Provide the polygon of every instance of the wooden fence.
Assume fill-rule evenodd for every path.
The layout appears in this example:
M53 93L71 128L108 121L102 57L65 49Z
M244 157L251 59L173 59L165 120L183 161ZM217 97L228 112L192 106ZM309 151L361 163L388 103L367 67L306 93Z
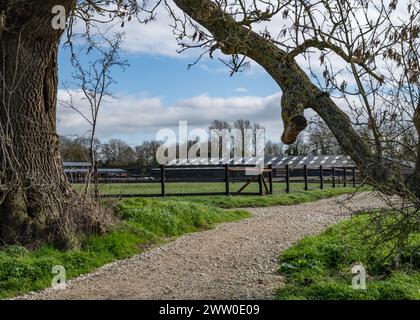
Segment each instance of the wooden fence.
M160 184L160 192L152 194L106 194L100 195L101 198L132 197L156 197L179 196L210 196L223 195L227 196L238 195L262 195L273 194L274 185L280 183L285 184L285 192L289 194L292 190L291 186L298 183L303 185L303 190L309 190L309 184L317 184L322 190L328 182L335 189L338 185L355 187L357 182L357 170L353 167L331 167L325 168L321 166L317 168L305 166L298 168L292 168L288 165L280 167L267 166L263 168L246 165L226 165L201 165L163 166L157 167L143 166L127 168L114 168L110 170L118 169L129 174L122 176L95 176L93 180L100 184L110 184L121 183L125 184L140 183L151 183ZM167 185L175 182L194 183L206 183L215 182L224 183L224 192L171 193L167 193ZM84 183L84 178L80 176L69 176L70 183ZM231 191L231 184L241 182L245 184L236 192ZM254 183L258 184L258 192L246 192L247 188ZM130 174L133 170L147 172L148 177L137 174ZM203 174L204 170L210 170Z

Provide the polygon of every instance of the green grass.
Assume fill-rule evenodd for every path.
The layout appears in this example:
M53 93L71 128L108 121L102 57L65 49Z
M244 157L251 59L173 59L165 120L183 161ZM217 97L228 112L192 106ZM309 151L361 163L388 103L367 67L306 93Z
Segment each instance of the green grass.
M206 229L213 227L216 223L234 221L249 217L249 213L241 210L229 211L196 203L192 203L184 201L166 201L138 199L123 200L117 207L116 213L123 221L111 232L104 235L90 237L83 246L82 250L62 251L50 246L44 246L34 251L29 251L21 247L9 247L0 251L0 298L6 298L51 286L52 275L52 266L59 265L65 266L68 279L90 272L105 264L119 259L123 259L141 252L150 244L162 243L168 239L188 233Z
M266 207L280 205L292 205L320 200L345 194L355 192L356 188L328 188L323 190L317 189L306 191L296 191L288 194L286 193L274 193L273 195L259 196L233 196L229 197L223 196L216 196L208 197L204 196L196 197L187 197L189 202L190 201L228 209L237 208L260 207Z
M367 233L362 230L368 230L369 218L363 215L341 223L332 227L320 235L305 238L283 253L280 257L280 272L286 277L286 285L277 291L277 299L306 299L310 300L327 299L358 299L379 300L394 299L420 299L420 256L408 263L412 254L408 255L410 249L420 246L420 234L414 235L410 239L407 251L400 253L400 267L396 270L394 257L391 253L393 244L374 245L366 238ZM352 288L351 281L353 276L350 271L351 267L355 263L362 263L368 272L367 290L356 290Z
M139 194L161 194L161 188L160 183L133 183L121 184L115 183L117 184L104 184L100 185L100 193L106 195L112 194L116 195ZM181 182L168 182L166 185L166 194L189 193L225 193L225 182L203 183L197 183L191 182L187 183ZM275 182L273 185L274 194L278 194L285 193L286 186L285 183ZM291 183L290 186L292 192L304 191L304 183ZM258 193L258 183L253 182L246 188L244 192ZM234 183L230 183L230 192L237 192L244 184L244 182L236 182ZM320 190L320 186L319 183L309 183L309 190ZM325 183L325 188L331 188L331 183ZM82 185L74 185L75 189L80 190ZM350 187L351 183L349 181L348 186Z
M114 184L104 184L100 185L100 190L101 194L106 195L112 194L115 195L140 194L148 195L151 194L161 194L161 187L160 183L130 183L124 184L116 183ZM183 193L194 193L199 192L203 193L220 192L225 192L225 184L216 182L214 183L191 183L175 182L173 183L166 183L166 191L168 194ZM81 188L81 185L75 185L76 190ZM256 190L254 185L253 189Z
M333 188L327 184L323 190L319 189L319 184L309 184L309 191L304 191L304 185L299 183L291 184L291 193L287 194L285 191L285 184L281 183L274 183L273 194L262 197L258 195L229 196L208 196L168 197L168 199L174 199L184 201L189 201L197 203L201 203L225 209L255 207L264 207L280 205L293 205L301 203L315 201L327 198L355 192L369 190L366 186L360 189L349 187L341 187ZM123 196L125 194L160 194L160 184L109 184L101 186L101 194L114 194ZM168 183L166 189L167 194L188 193L225 192L225 183ZM245 192L258 192L258 185L253 182ZM231 192L239 190L243 185L243 183L231 183Z

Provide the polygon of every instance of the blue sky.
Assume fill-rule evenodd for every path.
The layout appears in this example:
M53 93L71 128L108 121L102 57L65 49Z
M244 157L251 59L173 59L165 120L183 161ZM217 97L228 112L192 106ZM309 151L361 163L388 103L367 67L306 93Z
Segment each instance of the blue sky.
M123 57L128 61L129 65L125 71L115 68L114 77L119 83L114 87L115 93L122 95L126 94L149 93L150 95L162 97L166 103L174 103L178 100L200 95L206 93L215 97L227 97L235 95L245 96L249 95L266 96L279 91L278 86L267 73L260 69L256 71L246 70L231 77L228 69L217 60L203 59L200 64L188 69L188 64L194 60L190 57L182 57L178 58L147 54L123 53ZM67 49L61 50L59 62L60 66L60 81L71 81L71 73L72 69Z

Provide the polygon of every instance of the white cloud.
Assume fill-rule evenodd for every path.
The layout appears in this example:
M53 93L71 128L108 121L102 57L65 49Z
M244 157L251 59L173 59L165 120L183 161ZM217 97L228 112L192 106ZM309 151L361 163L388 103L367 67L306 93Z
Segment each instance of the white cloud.
M172 22L167 12L163 8L158 10L156 20L146 24L139 24L138 21L132 21L127 23L123 29L126 34L126 39L122 47L129 53L139 53L175 57L185 57L189 55L180 55L177 51L179 48L175 36L172 32L170 25Z
M122 47L126 52L134 54L147 54L157 56L175 57L179 58L192 56L189 54L180 55L177 51L179 47L177 43L176 37L173 33L173 20L164 6L160 5L155 12L155 19L147 23L140 23L136 18L129 21L125 21L123 27L118 23L111 24L107 22L107 16L95 15L95 21L99 21L93 25L103 33L118 32L124 32L126 36L124 41ZM74 30L76 34L82 34L86 32L86 26L84 22L78 21ZM179 13L179 9L174 11Z
M220 63L221 64L216 64L210 61L210 58L207 58L203 57L202 60L203 60L199 65L199 67L203 70L207 72L216 74L219 73L223 73L227 74L229 71L229 69L225 66Z
M192 129L196 128L207 129L212 120L219 119L230 121L241 119L247 119L260 123L266 127L268 136L273 139L279 140L282 124L280 114L280 93L264 97L248 96L223 98L210 96L206 94L181 100L172 105L164 105L159 97L147 97L125 96L118 98L108 98L107 102L103 104L98 121L98 138L105 140L115 137L126 137L133 143L137 143L146 138L153 138L160 129L167 128L177 129L179 121L188 121L188 125ZM58 129L60 134L67 135L82 135L89 131L89 126L82 116L73 110L59 106L58 113ZM80 92L72 91L73 101L79 106L79 110L87 114L89 110L87 102L83 100ZM59 91L59 100L64 101L70 99L65 91Z

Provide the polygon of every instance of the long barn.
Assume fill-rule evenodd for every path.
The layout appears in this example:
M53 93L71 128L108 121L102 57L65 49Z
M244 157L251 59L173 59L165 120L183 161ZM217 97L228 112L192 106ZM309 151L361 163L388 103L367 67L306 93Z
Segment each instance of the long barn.
M189 161L185 159L183 160L175 160L168 163L166 173L167 178L173 180L182 180L187 177L195 181L218 180L223 181L224 177L224 173L223 166L227 164L232 167L237 166L251 166L261 165L273 167L273 178L284 178L286 166L288 166L291 177L302 177L305 165L309 176L318 176L321 165L325 171L325 175L328 176L332 174L332 168L338 169L336 174L340 176L340 169L346 168L351 169L356 166L349 156L341 155L318 156L312 155L303 155L301 156L287 156L256 158L258 157L220 159L198 159ZM160 169L154 169L153 176L156 180L160 175ZM240 178L241 174L237 174L237 178Z
M308 176L318 177L321 165L323 167L325 176L332 175L332 168L338 169L335 174L339 176L343 174L343 169L346 168L350 169L356 167L349 156L341 155L318 156L312 155L303 155L301 156L255 157L220 159L194 159L189 161L185 159L171 161L165 167L165 176L168 181L215 182L225 180L225 166L236 167L254 167L257 165L262 165L266 167L272 167L274 179L284 179L286 166L289 168L289 174L292 179L302 177L304 168L306 167ZM161 178L161 170L158 166L150 167L131 166L127 167L108 168L100 167L98 171L101 180L108 182L148 182L159 181ZM82 181L90 170L91 164L87 162L64 162L65 172L71 181L76 182ZM246 179L245 172L232 173L234 179Z

